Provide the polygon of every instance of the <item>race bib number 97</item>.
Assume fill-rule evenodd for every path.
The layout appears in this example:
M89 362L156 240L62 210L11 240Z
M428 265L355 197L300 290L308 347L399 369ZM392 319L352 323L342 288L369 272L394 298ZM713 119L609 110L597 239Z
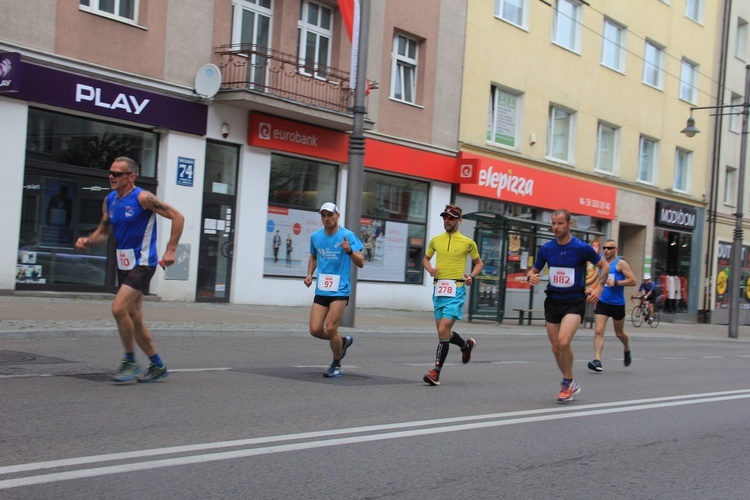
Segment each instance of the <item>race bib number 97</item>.
M334 292L338 292L339 289L340 277L339 275L327 274L323 274L318 276L317 285L318 289L322 291Z
M550 284L558 288L569 288L575 285L575 269L566 267L550 267L550 271L549 276Z

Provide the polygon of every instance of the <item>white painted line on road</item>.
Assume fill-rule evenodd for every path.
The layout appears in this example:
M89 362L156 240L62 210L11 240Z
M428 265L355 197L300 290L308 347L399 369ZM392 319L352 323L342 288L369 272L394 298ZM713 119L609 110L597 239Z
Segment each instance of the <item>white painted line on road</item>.
M55 375L49 374L19 374L17 375L0 375L0 378L20 378L39 377L51 377Z
M216 368L196 368L188 369L190 368L182 369L174 369L170 368L168 373L183 372L198 372L221 371L228 371L233 369L229 367L218 367Z
M524 361L519 360L515 361L493 361L488 364L529 364L532 362L528 361Z
M149 456L191 452L228 447L249 446L295 440L309 440L303 442L181 457L44 474L19 478L0 480L0 490L54 482L175 466L249 457L276 453L420 436L449 432L496 427L571 418L619 413L750 398L750 389L729 391L572 406L418 421L274 436L258 438L172 447L15 465L0 467L0 474L10 474L52 468L130 459L142 459ZM340 435L357 433L371 433L366 435L329 439L315 440ZM394 431L400 429L426 426L427 428ZM385 430L393 432L378 433Z

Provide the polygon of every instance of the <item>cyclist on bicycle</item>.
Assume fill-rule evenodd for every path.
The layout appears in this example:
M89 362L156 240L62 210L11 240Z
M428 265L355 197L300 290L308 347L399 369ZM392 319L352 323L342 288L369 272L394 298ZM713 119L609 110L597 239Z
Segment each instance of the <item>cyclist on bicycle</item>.
M653 321L654 311L655 289L656 287L655 283L651 281L651 275L647 273L643 275L643 281L636 292L639 294L634 297L643 299L648 305L649 315L647 321L650 325Z

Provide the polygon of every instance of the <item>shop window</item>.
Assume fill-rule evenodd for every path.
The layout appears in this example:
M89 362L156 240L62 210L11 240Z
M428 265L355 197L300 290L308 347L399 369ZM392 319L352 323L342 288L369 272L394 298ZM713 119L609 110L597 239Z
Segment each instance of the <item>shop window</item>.
M427 204L429 184L425 182L372 172L365 172L362 202L362 222L358 232L364 245L365 267L357 272L359 279L365 280L404 283L422 283L423 275L422 263L426 238Z
M115 157L127 156L135 160L140 166L140 177L156 177L156 170L158 150L158 134L148 131L116 124L36 109L30 109L27 133L27 160L39 160L54 163L107 171Z
M323 228L318 211L324 202L340 203L336 200L337 189L338 169L336 165L327 164L305 159L273 154L271 161L271 171L269 187L269 204L266 225L264 268L264 276L277 276L302 277L307 273L310 238L313 232Z

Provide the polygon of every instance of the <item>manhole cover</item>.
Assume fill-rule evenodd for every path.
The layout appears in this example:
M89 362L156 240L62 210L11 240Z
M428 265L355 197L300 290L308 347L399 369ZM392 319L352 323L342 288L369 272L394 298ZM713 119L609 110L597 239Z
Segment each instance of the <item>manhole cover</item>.
M30 353L4 350L0 350L0 364L7 364L11 365L22 364L46 364L71 363L71 361L55 358L37 355Z

